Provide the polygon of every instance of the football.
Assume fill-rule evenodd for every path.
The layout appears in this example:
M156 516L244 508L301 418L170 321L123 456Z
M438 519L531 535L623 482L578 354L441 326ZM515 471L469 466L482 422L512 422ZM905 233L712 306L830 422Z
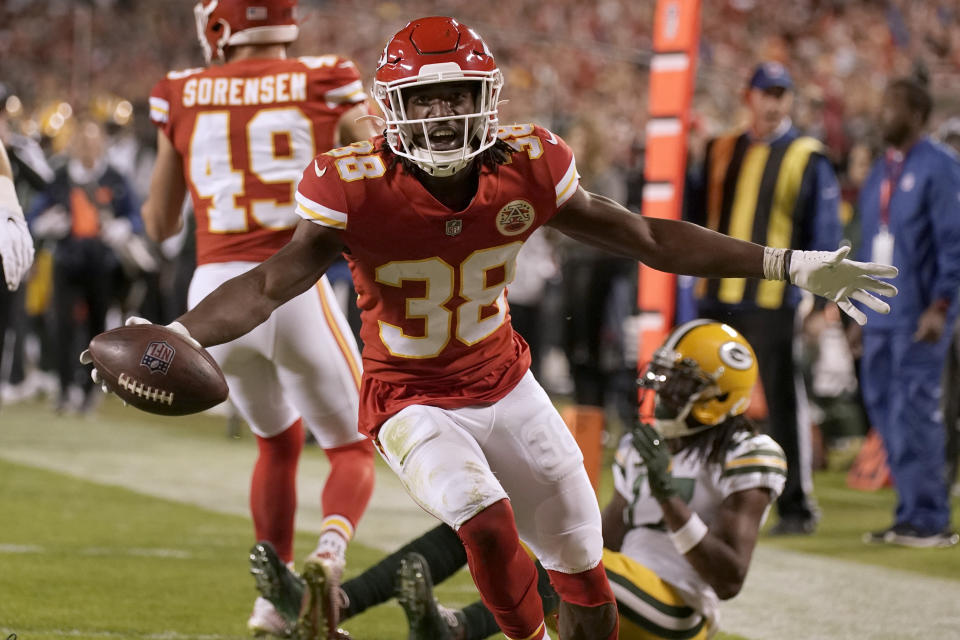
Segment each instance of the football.
M208 409L226 400L228 393L227 383L219 367L207 351L194 345L178 333L161 325L143 324L121 327L99 334L90 342L89 350L92 361L107 388L129 404L149 413L171 416L191 414Z

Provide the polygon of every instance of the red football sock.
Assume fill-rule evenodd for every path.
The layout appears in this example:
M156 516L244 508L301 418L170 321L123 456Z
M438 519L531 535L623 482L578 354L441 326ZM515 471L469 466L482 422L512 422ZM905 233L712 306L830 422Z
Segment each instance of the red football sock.
M256 538L271 542L282 560L288 563L293 560L293 546L294 520L297 502L296 489L296 478L298 462L304 440L302 421L299 419L278 435L268 438L257 436L259 454L254 467L251 483L250 503Z
M615 598L613 594L602 563L590 570L574 574L568 574L551 570L547 571L552 584L562 600L570 604L591 608L606 604L615 604ZM618 625L620 619L616 616L616 625L611 634L607 636L607 640L617 640L619 634Z
M493 614L503 633L511 639L542 638L544 620L541 600L537 590L537 573L533 562L520 545L512 508L508 500L504 499L488 507L462 525L458 533L464 545L471 573L484 603Z
M374 448L371 440L365 439L348 445L324 450L332 467L322 492L321 501L324 517L324 528L333 527L349 542L361 517L367 508L374 486L375 477L374 462Z

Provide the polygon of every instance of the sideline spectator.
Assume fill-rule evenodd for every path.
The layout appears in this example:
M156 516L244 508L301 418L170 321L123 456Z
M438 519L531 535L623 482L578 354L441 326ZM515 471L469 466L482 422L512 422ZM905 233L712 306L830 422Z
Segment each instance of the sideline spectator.
M950 531L950 507L945 472L945 429L940 408L942 375L958 309L957 294L960 283L960 216L956 215L960 186L960 166L954 154L922 134L932 111L932 100L925 86L914 78L899 78L888 85L878 123L888 148L884 156L877 160L861 192L859 210L862 217L863 239L859 257L900 268L895 282L901 295L891 303L889 316L868 312L869 327L863 331L862 381L864 399L873 424L882 437L898 498L892 527L865 535L864 541L916 547L944 547L956 544L959 536Z
M694 205L689 210L694 222L731 236L771 246L798 249L831 250L837 247L842 236L838 213L840 188L821 142L798 134L790 119L794 86L789 72L780 63L768 62L757 65L744 96L752 118L749 129L711 140L707 147L700 193L691 195ZM728 323L746 336L758 354L760 374L768 408L770 433L785 451L788 464L786 484L777 502L779 521L771 530L771 535L813 534L818 517L812 494L812 453L808 404L801 374L794 360L794 342L799 291L785 284L737 279L712 279L699 283L699 315Z
M121 262L117 251L127 245L133 234L142 232L142 224L130 186L106 161L103 128L93 120L79 122L71 144L67 164L55 172L52 183L34 202L28 219L35 237L54 240L54 302L60 394L54 408L59 412L72 409L88 412L93 408L101 395L77 364L75 354L90 338L104 330L106 316L120 273ZM84 394L81 400L71 399L70 390L79 381ZM85 302L85 310L77 307L77 302Z

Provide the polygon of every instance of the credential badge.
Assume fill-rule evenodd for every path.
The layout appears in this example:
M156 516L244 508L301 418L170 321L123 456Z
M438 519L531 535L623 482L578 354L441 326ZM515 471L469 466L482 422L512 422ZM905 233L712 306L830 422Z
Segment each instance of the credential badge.
M165 341L158 342L151 342L148 346L141 359L141 366L145 366L153 373L158 373L167 374L175 355L175 348Z
M900 187L901 191L906 192L910 192L914 187L916 183L916 178L912 172L907 172L903 177L900 182Z

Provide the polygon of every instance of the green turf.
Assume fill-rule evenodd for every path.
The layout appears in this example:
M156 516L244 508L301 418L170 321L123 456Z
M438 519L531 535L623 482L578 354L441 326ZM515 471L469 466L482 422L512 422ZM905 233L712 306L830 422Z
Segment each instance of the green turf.
M79 639L113 637L246 638L245 621L255 594L253 579L247 574L246 554L253 536L247 519L224 515L0 460L0 502L3 518L0 536L0 633L17 633L22 640L41 640L68 637ZM362 638L405 638L402 612L396 606L375 608L344 625ZM460 573L438 589L438 596L451 603L465 604L472 599L469 575ZM348 578L377 560L383 554L355 543L350 549ZM315 543L315 536L302 533L296 539L297 557L305 556Z
M18 640L130 638L206 638L246 638L245 621L256 593L245 560L253 536L248 517L229 515L0 459L0 639L16 632ZM5 406L0 417L0 453L8 446L46 451L57 449L80 452L83 439L113 437L116 446L167 446L171 436L185 448L216 451L232 445L224 437L224 419L205 416L187 421L156 418L108 402L97 419L53 418L39 405ZM817 473L815 486L824 517L816 536L785 539L761 538L761 544L915 572L955 580L960 576L960 554L953 550L917 550L864 546L859 539L864 531L888 525L894 497L890 490L868 493L847 490L840 472ZM396 605L371 610L344 625L360 640L407 638L402 613ZM437 589L441 601L463 606L477 597L467 574L462 572ZM355 543L351 546L347 578L383 557L381 552ZM301 533L296 539L296 557L302 558L315 544L315 534ZM600 486L605 500L612 490L608 473ZM236 445L252 448L248 434ZM304 457L323 456L317 450L307 450ZM724 640L744 640L739 636L720 634Z
M887 545L866 545L860 540L865 532L886 528L891 524L896 497L893 489L884 489L874 492L855 491L845 487L845 473L837 471L827 471L815 474L815 494L823 513L815 535L774 538L764 536L763 542L777 547L903 570L925 575L960 581L960 554L957 549L912 549ZM952 500L953 514L960 512L960 497ZM776 518L771 516L769 526Z

